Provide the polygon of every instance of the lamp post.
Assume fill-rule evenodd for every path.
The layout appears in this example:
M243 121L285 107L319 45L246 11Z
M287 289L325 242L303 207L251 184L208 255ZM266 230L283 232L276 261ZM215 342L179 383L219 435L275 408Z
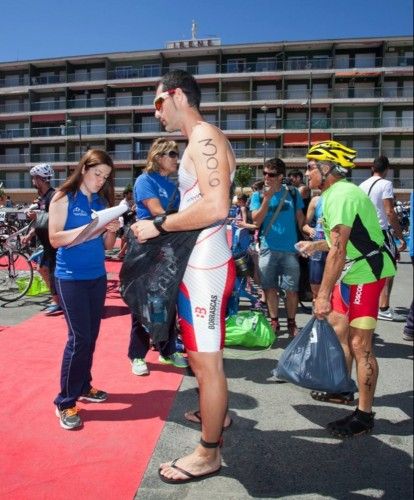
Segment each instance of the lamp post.
M309 149L311 145L311 141L312 121L312 94L313 90L312 88L313 84L312 79L312 72L310 72L309 81L308 102L308 149Z
M267 131L267 115L268 107L265 105L264 105L260 108L264 115L264 159L263 163L267 162L266 161L267 151L267 139L266 135Z
M81 124L77 124L72 121L71 119L67 119L66 121L66 125L68 126L72 126L73 125L76 129L77 127L79 142L79 152L81 157L82 155L82 141Z

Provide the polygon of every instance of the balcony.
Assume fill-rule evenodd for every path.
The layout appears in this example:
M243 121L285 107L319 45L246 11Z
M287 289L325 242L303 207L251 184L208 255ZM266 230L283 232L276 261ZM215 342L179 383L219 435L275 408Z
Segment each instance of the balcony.
M28 102L15 103L11 102L10 103L6 102L2 104L0 104L0 113L11 113L9 114L16 113L25 112L29 110L29 106Z
M248 62L242 59L229 60L221 65L217 64L207 70L209 74L220 74L277 72L329 70L356 70L360 69L397 67L402 68L411 68L413 64L413 56L388 55L383 58L379 57L356 58L351 68L349 61L330 57L310 57L304 56L292 57L288 51L278 57ZM35 75L23 74L9 75L0 79L0 88L26 86L50 85L67 83L127 79L127 80L148 78L157 79L170 70L169 66L161 66L161 64L143 64L138 59L136 65L116 67L107 71L103 68L89 68L72 72L67 74L62 73L58 75ZM205 66L197 65L187 65L187 70L194 75L201 75L206 74Z
M49 100L51 101L32 102L30 106L31 107L31 111L43 111L60 110L65 109L66 105L66 103L62 100L57 101L55 100Z
M13 139L17 138L30 137L30 133L28 128L21 129L19 128L20 129L0 130L0 139Z

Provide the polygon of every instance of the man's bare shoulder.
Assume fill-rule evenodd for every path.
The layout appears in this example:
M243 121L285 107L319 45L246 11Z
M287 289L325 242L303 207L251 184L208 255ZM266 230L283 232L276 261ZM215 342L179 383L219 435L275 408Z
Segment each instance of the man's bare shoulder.
M213 125L207 122L203 121L199 121L194 127L189 139L189 143L198 143L201 141L209 140L222 141L227 141L226 137L222 131Z

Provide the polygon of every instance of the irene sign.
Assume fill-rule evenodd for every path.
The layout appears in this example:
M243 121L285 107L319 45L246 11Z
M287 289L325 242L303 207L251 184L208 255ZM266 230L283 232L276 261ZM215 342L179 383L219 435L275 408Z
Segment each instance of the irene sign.
M198 48L202 47L221 46L221 39L217 38L206 38L204 39L195 39L176 41L166 42L166 48L169 49Z

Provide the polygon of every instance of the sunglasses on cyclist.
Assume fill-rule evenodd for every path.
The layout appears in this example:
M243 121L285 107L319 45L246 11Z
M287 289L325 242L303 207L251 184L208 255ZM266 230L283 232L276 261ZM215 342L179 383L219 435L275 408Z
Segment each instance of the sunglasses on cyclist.
M278 175L277 173L264 171L263 174L264 177L267 176L271 178L273 178L277 176Z
M168 156L170 158L178 158L179 154L175 151L168 151L170 152L163 153L162 156Z
M174 88L175 89L170 89L160 94L155 98L153 103L156 110L156 111L160 111L162 107L163 103L167 97L172 95L175 94L176 89Z

